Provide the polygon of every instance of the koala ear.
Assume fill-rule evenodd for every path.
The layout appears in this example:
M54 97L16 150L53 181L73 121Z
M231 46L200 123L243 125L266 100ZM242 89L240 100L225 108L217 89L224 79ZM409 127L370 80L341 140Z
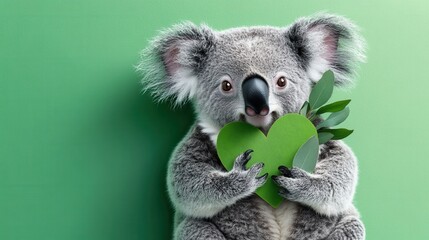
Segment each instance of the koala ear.
M319 14L312 17L304 18L299 19L286 30L286 39L287 43L295 53L302 67L307 71L309 78L313 81L318 81L326 70L332 70L336 76L336 85L346 85L352 82L358 62L365 62L365 44L362 38L359 34L358 28L349 20L343 17L326 14Z
M197 72L203 66L207 59L210 51L214 46L215 36L213 31L205 25L197 26L189 22L184 22L161 32L159 36L153 39L147 48L141 53L141 60L136 69L144 74L142 81L143 87L143 91L150 91L156 99L161 101L170 98L174 99L174 104L179 104L193 97L196 91L197 84Z

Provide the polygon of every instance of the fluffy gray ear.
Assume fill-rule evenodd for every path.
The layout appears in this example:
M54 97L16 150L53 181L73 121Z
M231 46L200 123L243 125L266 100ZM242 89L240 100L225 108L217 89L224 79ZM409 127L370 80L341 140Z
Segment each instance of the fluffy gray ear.
M163 31L158 36L154 38L146 49L141 53L141 60L136 69L144 74L142 81L144 91L149 90L156 99L161 101L169 98L173 99L175 104L179 104L189 99L195 94L197 85L197 72L204 64L210 52L214 45L214 34L212 30L205 25L197 26L189 22L183 22Z
M326 70L332 70L336 76L336 85L346 85L352 82L355 72L358 63L365 61L365 45L356 25L346 18L334 15L326 14L319 14L314 16L305 18L300 18L286 30L286 39L288 44L295 53L302 67L307 71L309 78L313 81L318 81Z

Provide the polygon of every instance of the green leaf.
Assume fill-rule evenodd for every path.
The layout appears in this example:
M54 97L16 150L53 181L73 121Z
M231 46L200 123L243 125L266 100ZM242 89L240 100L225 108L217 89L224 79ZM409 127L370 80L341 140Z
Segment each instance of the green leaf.
M311 121L315 120L319 115L316 114L316 111L312 110L311 111L307 113L307 118Z
M347 107L342 110L341 111L332 113L328 118L320 123L319 124L317 127L317 129L319 129L325 127L331 127L339 124L345 120L348 117L349 113L349 108Z
M332 140L338 140L343 139L350 135L352 132L353 134L353 130L351 130L343 128L338 128L340 129L321 129L319 133L319 142L320 140L320 134L322 133L327 134L331 134L333 135Z
M308 101L305 101L305 102L301 108L299 113L304 116L306 116L309 108L309 105Z
M334 76L333 72L329 70L329 71L325 72L322 77L316 84L313 88L310 94L309 98L309 102L311 109L317 109L328 101L332 94L334 85Z
M329 132L319 132L318 134L319 144L323 144L330 140L334 137L334 134L333 134Z
M313 172L318 158L319 144L317 136L313 136L307 140L299 149L295 155L293 161L293 166L296 167L300 168L308 172Z
M322 114L328 112L337 112L342 110L349 104L351 100L349 98L348 100L344 100L335 102L324 106L320 108L317 110L317 114Z

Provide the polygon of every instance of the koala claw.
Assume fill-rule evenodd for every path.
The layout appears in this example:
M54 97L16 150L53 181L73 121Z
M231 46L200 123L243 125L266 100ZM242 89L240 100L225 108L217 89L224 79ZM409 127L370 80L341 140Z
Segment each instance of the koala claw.
M234 168L238 170L245 171L246 169L245 167L248 162L251 158L251 154L253 151L252 149L248 149L248 150L244 152L244 153L237 157L234 164Z
M310 174L303 170L299 168L295 167L294 166L291 170L290 168L290 173L293 179L294 178L310 178Z
M264 164L262 163L257 163L253 165L247 170L244 169L243 172L248 179L254 184L251 185L256 185L258 188L260 185L260 183L264 181L264 178L260 179L258 176L264 166ZM263 177L262 175L261 177Z
M256 176L257 183L258 181L258 186L262 186L266 181L268 177L268 173L265 173L264 175L257 177Z
M285 166L279 166L278 168L282 175L286 177L292 177L292 175L290 169Z
M258 179L262 179L266 180L268 176L268 173L265 173L265 174L256 178L256 179L260 180Z
M308 174L308 173L301 169L296 167L294 167L290 169L285 166L279 166L279 168L278 168L282 176L290 178L302 178L307 176Z
M300 184L301 180L295 179L292 177L281 176L283 175L279 176L272 176L272 179L274 183L275 183L280 187L278 191L278 194L284 198L288 199L293 201L297 199L297 194L300 194Z
M255 164L249 169L249 173L255 176L257 176L264 166L264 163L259 163Z
M230 173L232 180L236 178L241 179L238 184L245 182L246 184L246 193L252 192L263 185L267 181L268 173L261 176L258 176L263 168L265 163L257 163L253 165L248 169L246 169L246 165L251 158L251 154L254 150L249 149L237 157L234 163L233 169Z
M272 175L271 177L273 182L280 186L280 182L279 177L281 176Z
M279 166L279 170L282 174L278 176L272 176L272 180L280 187L279 191L279 195L289 200L294 201L299 201L302 195L308 188L311 183L311 175L303 170L295 167L289 169L283 166Z
M259 174L264 166L264 163L256 163L258 164L254 164L248 171L248 177L249 175L251 179L255 179L252 181L254 187L258 188L264 184L266 182L268 175L267 173L263 175L258 177Z

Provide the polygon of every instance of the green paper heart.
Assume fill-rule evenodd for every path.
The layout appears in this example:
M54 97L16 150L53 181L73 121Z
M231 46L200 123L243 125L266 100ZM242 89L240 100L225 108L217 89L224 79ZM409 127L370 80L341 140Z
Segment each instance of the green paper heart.
M254 164L262 161L265 165L261 175L265 173L269 174L267 181L263 186L256 190L256 194L268 203L275 208L279 206L283 199L278 193L278 186L272 181L270 175L279 175L278 167L281 165L292 167L293 158L298 150L307 140L313 136L317 136L317 131L313 124L305 117L301 115L292 113L294 114L287 114L276 121L272 126L267 136L257 128L249 124L242 122L235 122L225 125L221 130L217 139L217 153L222 163L228 171L232 169L236 157L249 149L253 149L252 157L245 167L250 167Z

